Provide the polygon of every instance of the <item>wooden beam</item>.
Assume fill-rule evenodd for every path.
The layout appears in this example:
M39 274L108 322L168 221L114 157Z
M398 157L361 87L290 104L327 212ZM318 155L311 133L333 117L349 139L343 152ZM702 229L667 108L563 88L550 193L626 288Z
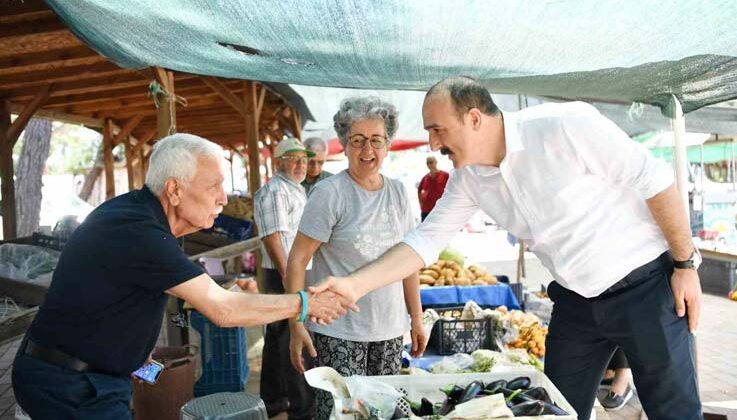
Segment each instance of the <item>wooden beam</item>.
M104 124L104 120L102 119L91 118L86 116L69 114L52 110L40 109L34 114L34 118L41 118L68 123L83 125L92 128L102 128ZM12 113L19 114L21 113L24 107L22 105L11 103L10 108Z
M113 142L113 123L111 119L107 119L103 131L103 141L104 149L103 156L106 192L106 200L115 197L114 165L113 150L114 147Z
M123 74L131 71L123 69L112 63L104 61L96 64L74 66L61 69L48 69L40 71L34 71L17 74L13 74L5 75L0 82L0 89L14 89L26 86L78 80L86 80L91 77L106 75Z
M64 23L50 11L44 12L38 12L28 15L17 15L17 19L5 19L5 21L0 23L0 38L9 37L15 37L64 30L68 30Z
M219 80L216 77L205 76L201 79L226 102L242 116L246 114L244 103L226 86Z
M115 136L113 140L113 147L115 147L127 138L132 132L136 128L143 118L140 114L127 120L120 130Z
M85 45L81 46L58 50L36 52L20 55L4 56L0 57L0 69L13 68L17 67L22 68L27 66L42 65L48 63L94 56L100 56Z
M7 141L11 142L11 148L14 146L20 134L36 111L38 110L49 97L51 90L51 85L46 85L23 109L16 119L8 129L6 135Z
M17 228L16 219L14 177L13 160L12 155L13 143L7 136L8 129L10 128L10 114L9 103L4 100L0 100L0 176L2 185L1 188L1 201L3 225L3 239L8 240L16 237Z
M140 153L140 152L147 143L153 138L156 133L156 128L152 128L147 131L144 135L140 137L138 142L135 146L133 151L134 155Z
M139 72L131 71L126 72L115 72L115 74L103 73L104 74L96 73L84 79L77 79L69 81L56 82L53 95L63 95L105 91L113 88L139 86L145 90L148 85L148 80L141 76ZM4 96L14 101L32 97L37 91L40 85L48 84L43 82L33 83L27 83L20 87L14 88L3 86L0 80L0 95Z
M74 105L78 105L93 104L100 101L112 98L128 100L132 102L152 102L149 95L148 87L142 82L132 86L123 86L119 87L114 85L105 90L79 94L67 95L55 95L53 92L51 98L45 107L60 107ZM177 89L180 95L188 98L212 93L211 89L198 80L194 79L189 79L177 84Z
M84 44L72 34L68 29L64 29L41 33L0 38L0 50L4 56L11 55L18 55L40 51L76 47Z

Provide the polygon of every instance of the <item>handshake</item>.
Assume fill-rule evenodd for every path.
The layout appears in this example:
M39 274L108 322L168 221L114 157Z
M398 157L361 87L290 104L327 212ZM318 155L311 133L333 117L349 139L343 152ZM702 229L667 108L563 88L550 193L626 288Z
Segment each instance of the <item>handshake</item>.
M349 309L358 313L359 309L355 302L361 297L356 295L356 291L349 288L347 278L327 277L323 282L315 286L308 288L308 292L307 315L311 321L324 325L330 324L341 316L345 315Z

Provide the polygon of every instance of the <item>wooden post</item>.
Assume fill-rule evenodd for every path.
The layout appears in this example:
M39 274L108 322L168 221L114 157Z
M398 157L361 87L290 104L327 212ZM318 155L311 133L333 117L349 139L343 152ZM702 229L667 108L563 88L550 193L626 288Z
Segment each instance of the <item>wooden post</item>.
M157 66L154 70L155 77L160 86L168 92L168 96L161 93L157 95L159 106L157 113L158 138L160 139L176 132L176 103L174 95L174 80L173 73L165 70Z
M295 108L291 107L291 111L293 128L293 132L295 137L301 140L301 117L297 110Z
M0 100L0 175L2 182L1 194L2 202L3 232L3 239L14 239L17 235L17 221L13 162L12 151L20 135L34 114L50 97L52 86L46 85L20 110L14 122L10 122L11 107L9 102L5 100Z
M248 151L249 177L249 192L253 198L256 192L260 187L260 154L258 142L259 126L259 117L261 116L256 114L258 104L256 96L255 85L246 81L244 84L244 97L243 102L246 108L245 119L246 142Z
M106 192L106 200L115 197L114 167L113 150L114 147L113 142L113 123L111 119L106 119L103 131L103 143L104 147L103 156Z
M133 165L133 149L131 145L130 136L129 136L124 139L125 147L125 151L126 169L128 181L128 187L129 191L135 190L135 175Z
M13 143L8 137L8 130L11 126L10 119L10 107L8 101L2 100L0 103L0 175L2 183L1 195L2 201L3 237L4 240L12 239L16 237L17 227L15 203L14 173L12 155Z
M137 161L138 169L138 178L136 188L142 188L145 182L146 170L146 164L144 156L144 147L137 150L138 157Z

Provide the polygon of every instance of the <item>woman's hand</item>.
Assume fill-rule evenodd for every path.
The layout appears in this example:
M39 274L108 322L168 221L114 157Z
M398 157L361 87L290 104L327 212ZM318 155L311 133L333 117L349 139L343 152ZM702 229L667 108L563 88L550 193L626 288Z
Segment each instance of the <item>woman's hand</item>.
M412 318L411 323L411 335L412 345L410 353L412 357L421 357L426 347L427 343L427 335L424 329L421 316L418 318Z
M291 362L296 371L301 374L305 372L303 353L303 349L306 348L310 356L314 358L317 354L308 331L307 330L302 323L298 323L294 321L289 321L290 337L289 349Z

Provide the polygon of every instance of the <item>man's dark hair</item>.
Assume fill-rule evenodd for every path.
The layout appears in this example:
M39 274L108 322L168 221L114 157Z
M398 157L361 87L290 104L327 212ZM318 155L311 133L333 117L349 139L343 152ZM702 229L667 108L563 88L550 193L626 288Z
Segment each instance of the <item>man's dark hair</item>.
M426 98L432 95L447 93L451 99L453 105L460 119L472 108L477 108L483 113L490 116L498 115L501 112L494 102L487 88L473 78L466 76L457 76L444 79L439 82L430 88L426 94Z

